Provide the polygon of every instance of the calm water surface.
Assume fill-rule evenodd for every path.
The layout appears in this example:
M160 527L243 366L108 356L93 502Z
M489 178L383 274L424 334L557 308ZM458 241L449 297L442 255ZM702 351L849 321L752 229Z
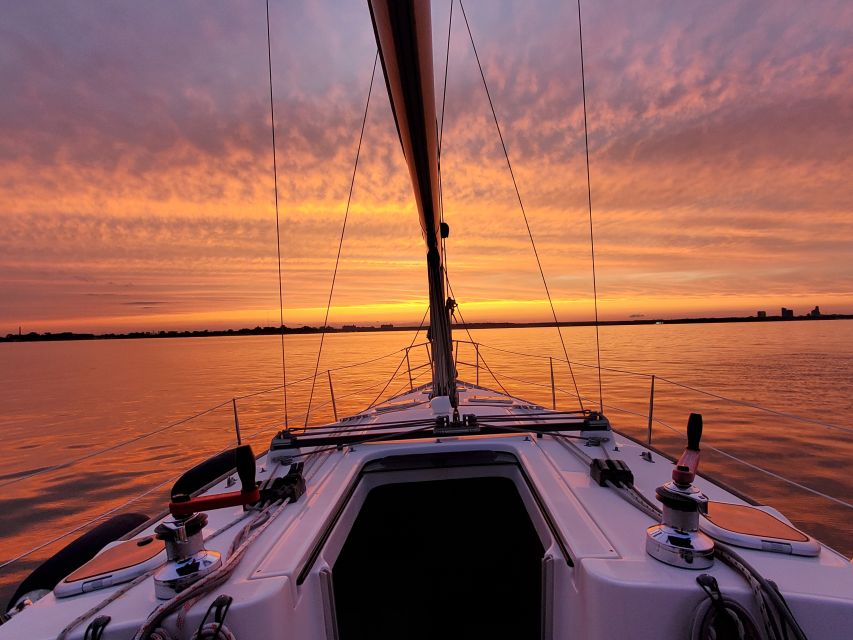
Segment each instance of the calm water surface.
M1 563L163 483L161 487L137 499L126 509L152 514L164 509L171 480L193 463L234 443L234 419L230 399L236 396L242 435L260 452L282 423L284 401L280 388L264 392L281 384L279 340L277 336L12 344L0 344L0 385L3 401L0 423L5 445L0 452ZM671 454L681 450L687 415L695 410L705 415L703 469L782 511L797 524L850 557L853 553L853 510L726 457L733 456L848 503L853 502L853 479L849 470L853 446L853 321L779 323L625 326L601 328L602 366L621 370L603 372L604 407L615 428L636 437L646 438L651 375L656 373L653 442ZM476 359L473 346L461 344L457 356L461 378L506 391L549 407L552 403L549 357L553 357L557 407L577 408L574 386L553 329L472 330L473 340L482 343L480 373L471 365ZM409 378L401 349L413 342L414 332L327 335L320 371L330 370L339 415L359 411L372 401L409 388ZM289 422L303 423L312 382L296 382L312 374L319 336L287 336ZM593 328L564 329L576 382L587 407L598 406ZM74 536L0 569L0 596L5 601L21 577ZM730 403L665 382L661 377L718 394L835 425L834 429ZM322 376L314 389L310 423L333 419L328 375ZM78 463L80 458L170 424L226 401L223 406L195 419ZM409 354L412 369L427 362L424 346ZM428 367L414 370L414 385L428 380ZM394 352L370 365L347 367Z

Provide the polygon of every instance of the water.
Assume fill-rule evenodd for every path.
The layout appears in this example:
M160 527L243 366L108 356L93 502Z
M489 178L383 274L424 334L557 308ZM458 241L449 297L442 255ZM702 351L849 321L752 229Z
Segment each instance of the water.
M4 391L0 423L5 445L0 453L0 510L0 562L8 560L162 483L161 487L131 504L128 509L153 514L163 509L172 479L188 466L235 442L232 398L254 394L237 400L242 437L262 451L281 422L283 398L280 389L262 392L281 384L279 340L275 335L246 337L0 344L0 386ZM624 326L601 328L602 366L656 376L653 443L673 455L680 451L688 413L700 411L705 418L703 470L778 508L798 525L848 556L853 554L853 510L715 453L711 446L848 503L853 502L853 479L848 469L853 442L853 321ZM551 407L552 399L549 358L553 356L557 407L577 408L571 375L564 363L555 328L472 330L473 340L482 343L479 382ZM377 397L409 389L407 369L401 349L413 342L413 331L328 335L319 371L331 370L336 409L342 416L362 409ZM605 410L616 428L636 437L647 438L650 376L605 371L602 379ZM292 383L313 373L319 336L287 336L288 412L291 423L303 423L311 381ZM587 407L598 406L593 328L564 329L576 381ZM0 570L0 597L4 602L24 575L73 536ZM832 429L722 401L665 382L660 377L841 427ZM328 376L317 378L310 422L333 419ZM200 417L109 452L66 466L80 458L217 405L223 405ZM460 377L473 382L476 377L474 347L462 344L458 353ZM427 380L426 351L422 345L409 353L415 385ZM367 366L341 368L397 351ZM482 362L498 376L496 382ZM40 469L52 470L27 478ZM385 385L398 366L394 381Z

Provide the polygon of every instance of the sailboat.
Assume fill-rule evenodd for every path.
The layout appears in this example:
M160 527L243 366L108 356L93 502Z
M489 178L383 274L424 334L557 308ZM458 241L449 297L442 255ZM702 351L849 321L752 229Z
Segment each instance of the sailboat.
M853 625L853 566L848 559L803 532L772 507L758 504L699 473L703 416L685 411L684 451L677 461L616 431L600 410L557 411L459 378L454 361L451 312L440 246L447 229L441 223L430 7L423 0L369 0L380 60L426 243L432 381L348 417L308 429L282 429L259 457L245 444L229 450L188 471L173 485L165 515L141 522L119 517L99 527L101 539L93 549L91 536L21 584L0 627L0 639L177 639L534 638L641 639L674 638L849 639Z

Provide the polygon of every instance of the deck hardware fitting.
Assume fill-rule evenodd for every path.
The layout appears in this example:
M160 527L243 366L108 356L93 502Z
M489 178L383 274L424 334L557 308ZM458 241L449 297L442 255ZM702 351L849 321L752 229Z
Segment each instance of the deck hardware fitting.
M620 487L633 485L634 479L632 472L626 463L621 460L597 458L590 463L590 476L596 481L599 486L606 486L609 481Z
M204 548L203 528L207 525L208 519L206 513L200 512L185 516L176 516L161 523L155 529L156 537L164 541L168 560L157 572L154 576L155 596L160 600L169 600L195 582L214 571L221 566L221 553Z
M207 610L199 625L194 638L200 638L211 637L215 638L226 637L222 632L225 618L233 601L232 597L225 594L221 594L213 601ZM209 626L212 628L204 629L211 612L213 612L213 623Z
M331 370L327 370L328 381L329 383L330 394L332 406L334 418L336 423L338 420L338 416L334 391L331 374Z
M646 461L651 463L655 462L650 451L644 451L640 453L640 457Z
M234 423L236 436L236 441L238 447L242 444L240 428L238 414L236 398L232 398L232 403L234 419Z
M651 447L652 441L653 415L654 403L655 376L654 373L651 377L650 395L649 402L648 424L647 445Z
M480 433L480 427L476 414L465 414L459 418L458 415L452 420L446 415L436 417L434 431L436 435L448 436L453 435L467 435Z
M306 491L306 482L303 474L304 466L303 461L292 465L285 476L276 478L272 484L260 490L260 502L261 504L287 500L291 503L297 502Z
M714 561L715 543L709 536L699 530L699 517L708 513L708 498L694 483L700 459L699 443L702 433L702 415L693 413L689 417L687 429L688 443L672 472L672 480L656 488L656 497L662 504L661 523L648 528L646 538L646 552L657 560L679 568L699 570L711 567Z
M90 622L84 634L84 640L101 640L105 629L111 620L111 616L105 615L101 615Z

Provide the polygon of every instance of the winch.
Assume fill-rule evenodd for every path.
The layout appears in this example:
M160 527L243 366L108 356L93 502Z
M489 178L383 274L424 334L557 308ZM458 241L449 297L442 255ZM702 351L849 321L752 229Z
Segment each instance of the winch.
M691 569L706 569L714 563L714 541L699 530L699 516L708 512L708 498L693 484L698 468L700 456L699 442L701 438L703 421L701 414L692 413L689 418L687 430L688 442L672 473L672 480L656 489L656 497L662 504L662 522L647 529L646 551L655 559L677 567Z
M221 566L221 553L204 548L203 528L209 519L205 513L195 513L188 516L176 516L158 525L155 530L156 537L164 541L167 555L167 562L155 575L155 594L158 599L169 599L194 582Z
M255 458L250 445L242 445L232 450L234 458L234 466L241 481L241 490L237 491L206 496L194 497L173 491L169 508L172 517L158 525L155 530L156 537L164 541L167 555L167 563L158 570L154 577L156 598L168 600L190 585L219 568L222 562L220 553L204 548L203 529L209 520L204 511L234 506L253 504L261 498L255 479ZM182 483L179 479L176 488Z

